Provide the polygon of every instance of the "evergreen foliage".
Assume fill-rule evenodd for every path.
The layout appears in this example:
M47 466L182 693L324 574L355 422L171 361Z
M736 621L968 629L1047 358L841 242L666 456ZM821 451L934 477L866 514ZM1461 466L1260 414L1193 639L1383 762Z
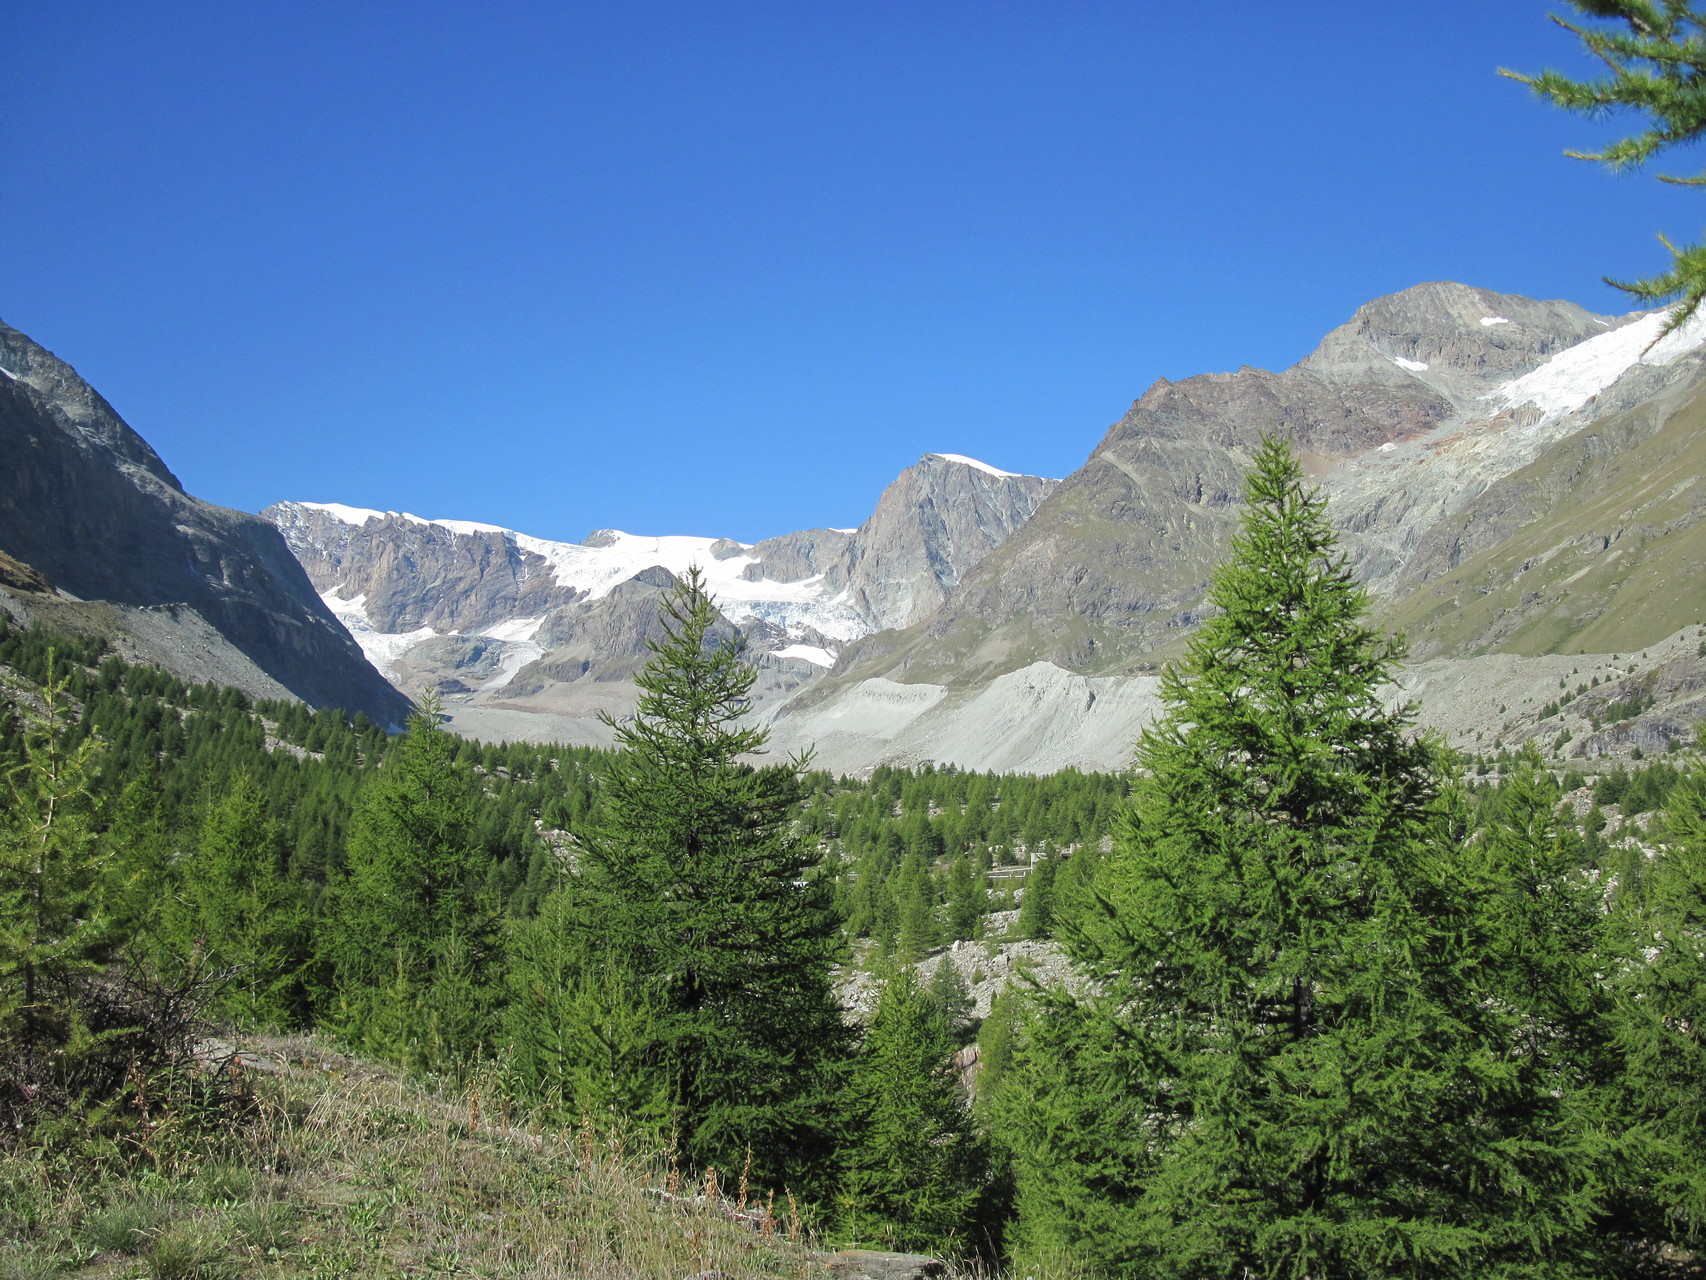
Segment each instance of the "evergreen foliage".
M466 772L455 765L456 745L430 704L410 717L405 734L362 794L351 822L344 874L334 887L335 919L331 956L345 1024L352 1037L372 1050L431 1066L450 1066L479 1055L489 1042L488 1013L496 1002L486 990L498 979L497 913L486 888L492 859L475 841L475 796Z
M1036 940L1051 936L1054 925L1055 883L1058 866L1057 859L1050 857L1034 862L1026 881L1018 922L1018 934L1023 938Z
M547 1114L566 1126L590 1119L607 1129L656 1135L666 1131L673 1116L670 1083L659 1049L661 1007L655 992L631 968L598 964L595 940L588 938L573 889L564 888L547 896L537 915L517 928L510 947L509 996L505 1025L513 1071Z
M955 1040L938 1001L920 984L915 970L907 966L890 972L881 984L874 1012L848 1083L849 1140L844 1149L841 1194L843 1228L861 1243L893 1249L963 1252L986 1176L984 1150L953 1066Z
M196 982L227 975L220 1012L237 1023L320 1026L408 1067L451 1072L496 1049L492 1081L523 1082L551 1119L633 1134L729 1175L747 1163L754 1180L806 1193L869 1243L994 1250L1016 1203L1020 1274L1571 1276L1650 1275L1705 1248L1706 781L1663 760L1598 773L1585 819L1559 803L1589 778L1552 779L1532 752L1498 749L1465 786L1377 694L1392 648L1373 633L1294 466L1269 449L1239 554L1215 582L1222 611L1165 686L1173 711L1143 741L1140 779L1080 773L1008 778L928 765L853 779L749 763L762 741L737 719L751 677L690 582L621 751L459 741L425 715L394 741L363 719L186 683L82 641L0 623L0 764L11 791L0 828L0 1142L48 1143L73 1130L122 1134L131 1101L173 1074L195 1091ZM904 975L856 1051L828 991L830 961L874 952L916 959L948 941L985 935L1024 884L1016 933L1062 938L1092 981L1081 997L1010 987L977 1027L959 971L944 956L928 985ZM973 1035L980 1049L976 1127L944 1063ZM982 1160L979 1128L1001 1157Z
M0 1022L26 1030L44 1015L52 982L96 971L110 939L111 920L103 901L107 887L107 851L96 841L92 776L101 743L92 737L72 744L66 722L67 678L56 675L50 653L38 707L25 709L30 723L23 742L23 760L9 772L10 803L0 819Z
M1618 1040L1628 1066L1608 1110L1633 1122L1635 1138L1643 1140L1639 1167L1628 1175L1626 1189L1637 1226L1649 1239L1673 1239L1690 1251L1706 1250L1706 770L1698 766L1673 787L1663 849L1649 873L1643 900L1628 907L1633 956L1618 1012Z
M1040 1263L1069 1256L1099 1274L1187 1277L1570 1275L1583 1204L1552 1133L1529 1121L1530 1083L1509 1068L1463 940L1472 927L1471 896L1451 883L1459 829L1434 750L1412 734L1409 708L1390 708L1381 694L1398 650L1366 624L1367 601L1337 554L1322 503L1305 491L1297 461L1272 441L1254 459L1243 528L1212 586L1215 615L1193 636L1185 662L1162 677L1167 713L1140 740L1134 803L1098 884L1102 907L1067 930L1069 946L1093 977L1096 995L1075 1001L1058 991L1028 1034L1021 1101L1007 1104L1017 1164L1021 1248Z
M666 603L668 633L637 680L641 694L634 719L614 726L621 753L606 773L601 825L585 840L579 874L568 884L583 996L608 1003L611 993L639 988L652 1015L649 1026L629 1029L647 1043L622 1048L623 1059L638 1054L667 1087L672 1126L690 1163L729 1171L747 1164L762 1183L821 1192L830 1164L836 1072L847 1039L828 979L838 942L831 887L812 873L815 855L788 831L800 794L798 765L756 768L742 758L763 750L764 732L738 724L756 672L740 660L741 640L716 638L718 614L695 570ZM617 1082L595 1083L612 1069L607 1055L569 1057L575 1096L623 1092Z
M1560 107L1597 118L1622 109L1646 116L1646 128L1597 152L1567 152L1575 158L1598 161L1615 171L1638 168L1663 150L1695 141L1706 128L1706 16L1687 0L1569 0L1576 12L1599 23L1588 27L1553 19L1577 36L1586 50L1608 67L1608 75L1580 81L1551 70L1532 77L1506 70L1500 73L1529 85L1537 95ZM1660 239L1672 253L1672 269L1654 277L1633 281L1605 280L1649 305L1680 298L1663 331L1669 333L1694 315L1706 297L1706 244L1676 245L1662 235ZM1706 176L1659 175L1662 182L1695 187L1706 185Z
M312 959L307 906L300 887L285 880L278 825L270 816L258 782L242 769L222 788L209 791L194 849L173 868L171 892L162 911L168 964L186 959L196 969L217 976L222 1003L231 1016L247 1025L299 1026L307 1021L309 968Z

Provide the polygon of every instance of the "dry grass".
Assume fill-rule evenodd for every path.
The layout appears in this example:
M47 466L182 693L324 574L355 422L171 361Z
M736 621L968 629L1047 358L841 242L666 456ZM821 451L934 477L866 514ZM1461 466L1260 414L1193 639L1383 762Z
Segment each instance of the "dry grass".
M170 1120L136 1134L126 1158L70 1165L27 1155L0 1156L0 1280L37 1280L59 1276L207 1280L229 1277L462 1276L676 1280L714 1270L739 1279L823 1274L810 1242L786 1218L732 1221L730 1197L659 1196L671 1176L652 1153L634 1153L594 1134L544 1129L512 1114L487 1081L460 1092L431 1092L307 1038L250 1045L272 1070L249 1072L257 1106L246 1128L211 1139L172 1131Z

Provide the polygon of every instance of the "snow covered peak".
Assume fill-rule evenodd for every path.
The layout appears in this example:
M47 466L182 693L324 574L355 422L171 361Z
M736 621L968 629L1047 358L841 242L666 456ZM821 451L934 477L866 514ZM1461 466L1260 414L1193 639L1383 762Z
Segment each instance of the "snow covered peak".
M408 513L384 512L333 503L279 504L322 513L356 529L390 517L457 536L496 536L521 553L540 558L557 587L568 589L580 600L597 600L649 569L660 566L678 578L697 567L723 615L738 624L761 619L797 632L801 627L838 641L849 641L872 630L844 593L827 588L821 575L787 583L745 576L758 561L748 545L711 537L636 535L617 530L599 530L582 544L558 542L479 522L444 519L428 520ZM360 610L360 602L348 602L350 609Z
M453 533L464 534L486 533L509 535L511 531L498 526L468 521L422 518L411 513L360 508L337 503L297 502L292 505L305 509L323 512L342 522L360 528L370 521L395 517L417 525L443 528Z
M1497 409L1515 408L1532 403L1549 419L1573 413L1637 365L1661 366L1706 342L1706 315L1700 315L1654 344L1667 321L1668 313L1656 312L1608 332L1598 334L1560 352L1534 370L1495 389L1484 398Z
M983 462L963 455L948 453L929 453L926 457L932 457L968 466L997 477L1004 478L1010 478L1019 476L1023 474L1001 470Z
M361 527L371 520L383 520L388 513L370 509L357 508L337 503L322 503L301 501L290 504L304 509L323 512L344 523L357 527Z

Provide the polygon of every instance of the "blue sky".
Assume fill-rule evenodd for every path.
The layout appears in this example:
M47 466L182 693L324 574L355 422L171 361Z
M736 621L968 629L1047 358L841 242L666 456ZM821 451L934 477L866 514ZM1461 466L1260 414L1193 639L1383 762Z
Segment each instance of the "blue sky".
M1292 363L1364 300L1432 278L1626 311L1600 275L1643 275L1664 263L1654 232L1694 238L1701 197L1562 157L1617 130L1548 109L1494 68L1586 70L1571 40L1530 0L1216 4L875 0L528 3L57 3L12 7L0 67L7 158L1 187L0 316L75 364L202 498L251 511L287 496L480 520L574 541L595 527L753 539L805 526L858 524L892 476L926 450L965 453L1009 469L1064 476L1155 377Z

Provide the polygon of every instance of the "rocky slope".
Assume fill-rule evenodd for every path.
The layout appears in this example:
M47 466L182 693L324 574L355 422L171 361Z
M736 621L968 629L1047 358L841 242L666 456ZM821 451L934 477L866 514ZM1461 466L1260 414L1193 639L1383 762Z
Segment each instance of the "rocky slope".
M162 460L72 368L16 330L0 323L0 526L0 551L35 574L8 573L2 604L13 616L50 618L59 626L99 631L129 653L195 680L220 679L264 696L295 696L310 703L363 711L382 723L397 723L407 714L407 701L380 677L317 595L276 529L259 517L214 506L189 496Z
M661 631L659 603L690 565L703 572L728 624L743 631L759 674L759 704L787 697L832 665L846 643L883 627L909 624L936 608L965 573L1027 520L1056 482L1002 471L956 455L929 454L907 470L884 492L871 518L857 530L813 529L745 545L727 539L639 536L603 529L577 545L552 542L489 525L320 503L280 502L261 513L278 527L329 608L344 621L373 662L403 690L439 692L458 727L484 736L606 740L599 713L622 715L632 704L631 678Z
M1609 676L1613 653L1654 649L1640 670L1618 669L1618 689L1652 678L1673 702L1617 730L1582 719L1571 750L1616 750L1685 737L1698 654L1678 636L1706 616L1706 583L1695 571L1702 383L1702 323L1656 343L1662 316L1597 317L1569 303L1541 302L1449 284L1428 284L1367 304L1299 364L1279 373L1253 369L1155 384L1017 533L983 560L929 619L852 644L833 674L782 707L774 728L781 745L824 742L823 763L862 768L883 760L949 760L973 768L1120 767L1136 730L1153 711L1144 674L1172 656L1204 608L1208 575L1230 545L1243 469L1264 434L1292 441L1326 497L1355 572L1372 587L1381 617L1414 633L1419 657L1447 665L1418 672L1442 707L1438 725L1465 746L1565 731L1538 714L1578 662L1543 655L1597 653ZM1501 690L1501 711L1475 690L1484 684ZM1668 675L1655 675L1659 647L1671 655ZM1514 670L1475 657L1510 654Z

